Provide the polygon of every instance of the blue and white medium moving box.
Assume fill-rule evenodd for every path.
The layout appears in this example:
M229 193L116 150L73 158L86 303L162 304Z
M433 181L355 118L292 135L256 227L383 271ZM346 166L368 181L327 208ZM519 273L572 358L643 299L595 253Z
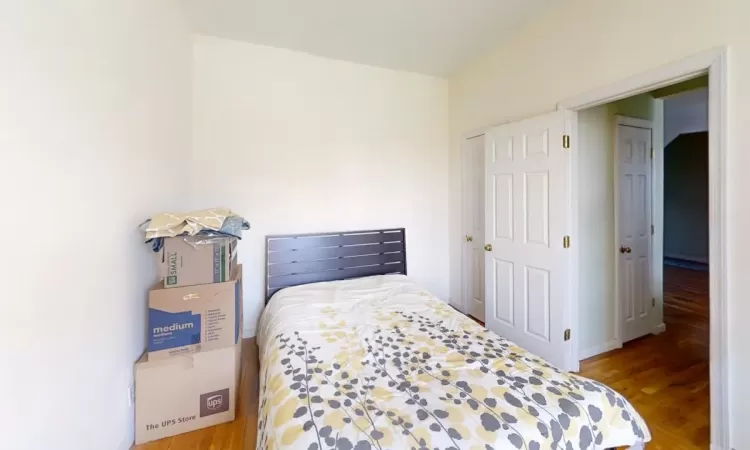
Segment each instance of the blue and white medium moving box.
M135 365L136 394L135 399L135 442L139 444L234 420L241 361L241 342L234 346L186 355L172 357L165 360L151 361L144 355Z
M238 265L231 280L225 282L172 288L166 288L160 283L149 291L148 361L154 361L170 357L232 346L241 341L242 319L242 266Z

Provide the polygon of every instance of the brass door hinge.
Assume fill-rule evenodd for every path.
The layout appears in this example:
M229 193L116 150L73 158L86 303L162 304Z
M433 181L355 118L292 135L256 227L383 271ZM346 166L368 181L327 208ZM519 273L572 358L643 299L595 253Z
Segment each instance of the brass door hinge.
M655 307L655 298L652 298L652 307Z
M654 159L654 149L652 148L651 147L650 154L651 159Z
M569 341L571 337L571 333L570 329L566 329L564 333L564 341Z
M563 148L565 149L569 149L570 147L570 136L566 134L567 135L563 135Z
M570 237L568 236L564 236L563 241L563 248L567 248L566 249L570 247Z
M651 235L654 235L655 233L655 229L654 225L651 225Z

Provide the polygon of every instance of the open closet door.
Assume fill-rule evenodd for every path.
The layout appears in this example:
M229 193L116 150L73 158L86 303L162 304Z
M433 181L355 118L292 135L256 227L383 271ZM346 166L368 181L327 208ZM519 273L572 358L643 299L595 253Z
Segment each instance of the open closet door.
M485 285L486 327L564 370L570 367L569 323L570 319L570 280L569 219L571 209L570 198L570 156L565 144L565 112L561 111L496 127L486 133L485 220Z

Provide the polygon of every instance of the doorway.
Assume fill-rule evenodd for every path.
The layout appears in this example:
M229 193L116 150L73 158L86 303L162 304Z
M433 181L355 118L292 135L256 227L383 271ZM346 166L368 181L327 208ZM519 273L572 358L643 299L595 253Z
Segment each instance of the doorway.
M678 83L707 74L709 78L708 100L709 143L708 147L709 209L709 286L710 317L709 321L710 349L710 444L712 448L729 448L729 394L727 332L728 313L727 309L726 252L726 232L727 218L726 205L727 189L726 185L727 121L727 48L719 47L678 60L623 80L560 102L557 107L563 110L581 111L592 107ZM577 222L578 206L573 199L574 238L579 236L581 225ZM578 293L577 276L574 280L574 292ZM579 354L579 347L574 343L573 351ZM574 178L574 193L579 189ZM578 146L573 138L573 150ZM573 159L578 159L574 150ZM577 368L575 363L570 367ZM574 163L574 171L578 164Z
M535 222L550 224L549 228L540 228L544 235L555 235L548 242L570 250L564 265L556 266L562 275L555 283L545 283L542 276L535 297L540 305L548 305L536 311L548 311L553 307L562 307L562 315L529 315L530 308L524 307L526 331L531 317L540 324L562 326L565 333L550 333L546 343L560 345L559 352L551 354L550 362L565 370L579 372L583 333L592 326L611 328L611 321L582 321L583 293L589 284L615 286L606 276L614 271L602 271L604 276L581 279L581 257L591 239L590 226L598 222L588 219L580 206L582 193L591 193L595 200L597 192L582 181L603 176L607 173L586 169L587 164L595 160L582 157L578 140L578 122L580 113L587 109L639 95L705 75L709 75L709 221L711 225L709 238L710 346L710 443L714 448L729 448L729 425L726 273L726 185L727 77L727 48L717 48L685 58L559 102L556 114L546 114L551 132L541 132L542 147L559 152L560 137L569 160L555 166L558 182L551 177L549 187L538 192L559 192L559 188L568 188L564 180L569 180L569 197L561 202L546 203L544 195L535 199L570 212L566 221L555 223L545 220ZM487 314L510 310L513 286L524 287L523 278L503 276L502 266L494 267L495 278L485 277L485 301ZM529 124L544 117L538 116L526 120L487 127L465 134L464 138L480 135L500 127L505 131ZM515 144L515 140L506 140L491 148L501 155ZM652 264L655 284L663 282L662 264ZM597 353L606 352L622 344L613 339L602 344ZM485 240L490 240L498 233L494 228L485 226ZM485 171L485 192L493 192L493 186L489 182L491 173ZM601 263L614 264L614 259L602 252ZM514 239L528 237L528 231L521 230ZM485 211L489 211L490 197L486 197ZM549 153L542 152L531 156L546 157ZM652 238L655 248L659 237L658 233ZM563 117L563 132L557 127ZM513 279L513 284L496 282ZM653 298L658 307L663 299ZM654 225L663 226L655 216ZM656 298L662 289L653 289ZM524 134L520 143L525 148ZM651 255L660 260L664 255ZM488 143L486 154L491 154ZM534 273L526 271L527 278ZM492 254L491 244L487 253Z
M463 144L462 154L463 206L463 223L462 274L462 291L464 300L463 311L483 324L485 320L485 300L484 281L485 277L484 250L484 231L485 225L484 202L484 163L485 141L484 135L478 135L466 139Z
M674 264L679 248L690 254L699 254L708 247L708 139L700 139L693 133L679 133L665 146L665 129L673 126L675 112L674 98L681 96L678 87L665 88L579 111L578 116L579 157L586 162L578 176L586 191L579 190L579 210L587 232L579 251L579 314L581 374L612 386L624 394L644 416L652 432L654 446L693 449L707 448L710 442L709 309L708 271L695 271L695 262ZM692 90L696 85L692 80L682 88Z

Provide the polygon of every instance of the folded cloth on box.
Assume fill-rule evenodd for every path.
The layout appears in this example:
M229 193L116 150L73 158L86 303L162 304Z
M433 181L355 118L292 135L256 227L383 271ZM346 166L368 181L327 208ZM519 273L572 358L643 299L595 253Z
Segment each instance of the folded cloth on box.
M242 231L250 229L249 223L242 217L225 208L213 208L185 213L161 213L144 222L143 227L147 244L153 241L153 251L158 251L162 245L163 238L179 236L193 236L210 238L231 237L241 239Z

